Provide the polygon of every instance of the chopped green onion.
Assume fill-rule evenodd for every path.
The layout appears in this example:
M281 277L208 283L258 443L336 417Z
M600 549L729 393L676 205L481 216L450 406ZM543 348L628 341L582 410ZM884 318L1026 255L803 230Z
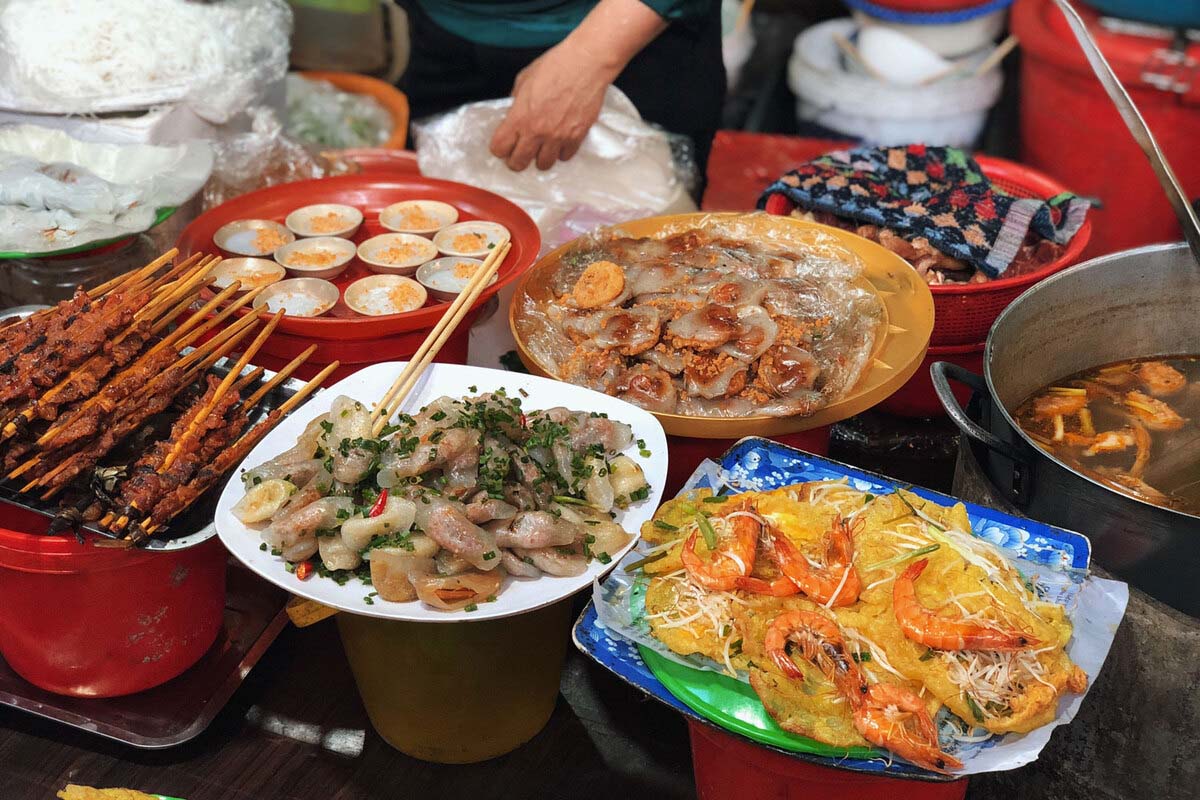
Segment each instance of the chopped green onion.
M945 532L946 529L936 522L920 511L900 493L898 488L895 494L911 511L915 515L936 529L941 532Z
M648 564L655 562L667 556L668 551L661 551L647 556L628 565L625 569L626 572L632 572L643 567Z
M939 549L941 545L938 543L933 543L912 551L908 551L896 556L876 563L865 568L867 572L892 567L914 558L929 554Z
M593 505L584 500L567 496L555 495L550 498L555 502L566 505L573 505L582 506L599 510Z
M707 518L697 514L696 517L697 524L705 540L707 546L710 551L716 550L718 540L717 535L712 525Z
M937 655L936 651L931 648L926 647L926 650L919 658L920 661L928 661L932 659Z
M654 520L653 523L654 527L664 530L671 531L679 531L678 527L662 520Z
M968 694L964 693L964 698L976 721L981 723L984 722L985 718L982 710L974 699Z
M475 603L471 603L464 607L464 612L473 612L478 610L478 605Z
M701 502L708 503L722 503L726 502L729 498L729 496L719 495L713 495L715 496L704 497Z

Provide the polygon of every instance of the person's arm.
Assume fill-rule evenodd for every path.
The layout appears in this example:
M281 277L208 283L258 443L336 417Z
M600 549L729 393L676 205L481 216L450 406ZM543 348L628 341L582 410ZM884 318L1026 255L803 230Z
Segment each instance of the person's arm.
M615 80L631 59L667 27L667 20L643 0L601 0L574 31L520 72L514 84L512 108L493 136L490 148L492 153L518 172L535 160L539 169L548 169L557 161L571 158L598 117L607 86Z

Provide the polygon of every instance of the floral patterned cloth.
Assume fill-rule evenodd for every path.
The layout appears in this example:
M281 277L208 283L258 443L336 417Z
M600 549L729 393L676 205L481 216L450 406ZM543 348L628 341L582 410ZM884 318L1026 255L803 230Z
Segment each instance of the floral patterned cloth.
M1067 192L1046 200L1015 197L990 182L976 162L959 149L916 145L845 150L830 153L792 170L766 188L758 203L761 209L772 194L782 194L802 208L823 211L894 230L906 239L923 237L947 256L972 264L992 278L1001 277L1030 233L1065 246L1084 223L1090 203Z

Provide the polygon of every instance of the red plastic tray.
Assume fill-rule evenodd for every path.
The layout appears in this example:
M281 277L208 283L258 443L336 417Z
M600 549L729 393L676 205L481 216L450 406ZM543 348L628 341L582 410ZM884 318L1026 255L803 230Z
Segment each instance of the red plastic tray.
M357 244L386 230L378 222L379 211L392 203L412 199L436 199L457 207L462 221L481 219L503 224L512 235L512 248L501 266L497 282L483 292L477 302L478 307L521 274L536 260L541 244L540 232L530 217L518 206L495 194L472 186L415 175L375 175L365 174L289 183L245 194L200 215L184 231L177 245L183 257L199 252L222 254L213 241L213 234L224 224L243 219L271 219L282 223L287 214L302 206L319 203L341 203L361 209L365 221L353 239ZM449 304L431 299L423 308L402 314L368 317L356 314L341 301L322 318L283 317L277 331L321 340L372 339L431 328L443 314ZM357 257L333 282L342 290L355 280L373 274Z

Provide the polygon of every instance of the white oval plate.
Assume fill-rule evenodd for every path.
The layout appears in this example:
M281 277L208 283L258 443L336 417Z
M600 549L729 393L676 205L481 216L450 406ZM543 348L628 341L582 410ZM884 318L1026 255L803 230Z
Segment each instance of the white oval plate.
M370 406L387 391L406 365L403 361L370 365L314 396L274 428L248 455L226 485L216 508L216 530L227 549L252 571L287 591L346 612L386 619L425 622L456 622L503 618L546 606L582 590L611 570L636 543L642 523L650 519L661 501L668 465L666 438L660 423L648 412L626 402L588 389L526 374L457 365L432 363L408 397L402 409L411 413L438 397L471 395L470 386L482 393L504 388L514 398L524 388L523 407L532 411L561 406L576 410L602 412L633 427L635 443L625 452L642 466L651 489L647 499L618 514L616 519L634 538L606 564L591 560L585 573L575 577L506 578L495 603L480 603L476 612L438 610L417 601L397 603L373 597L370 606L364 600L374 589L353 578L344 585L316 575L302 582L286 570L284 560L260 549L260 530L244 525L232 515L232 507L245 493L237 476L291 448L310 420L328 411L336 397L344 394ZM642 459L635 440L642 439L651 456Z

